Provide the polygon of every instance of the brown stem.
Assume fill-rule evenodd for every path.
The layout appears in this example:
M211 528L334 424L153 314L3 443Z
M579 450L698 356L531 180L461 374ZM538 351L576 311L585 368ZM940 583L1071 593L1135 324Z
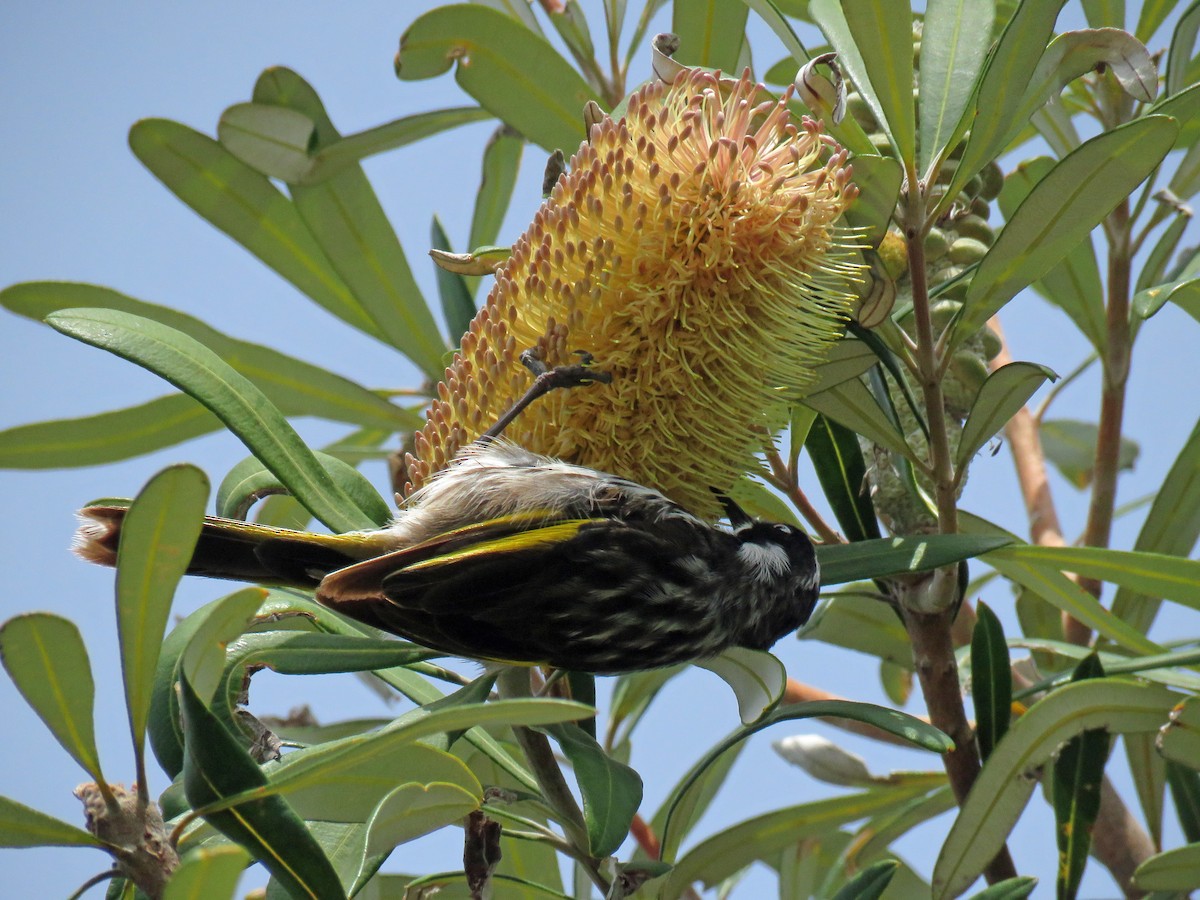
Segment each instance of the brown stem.
M965 714L949 626L950 611L924 614L905 608L904 613L905 623L912 642L914 665L926 703L931 723L949 736L955 742L955 749L943 755L944 765L953 791L959 804L963 803L981 768L974 730ZM1016 876L1016 869L1008 849L1005 845L984 871L990 884Z
M827 717L822 720L840 729L886 743L911 748L912 744L901 737L872 725L859 721L834 717ZM838 695L788 677L783 700L788 703L796 703L847 699Z
M1110 872L1126 896L1130 898L1144 897L1146 893L1133 886L1132 877L1136 867L1157 852L1149 836L1132 814L1106 775L1101 784L1101 803L1092 834L1092 853Z
M842 544L847 542L824 518L799 487L792 471L783 460L779 452L769 448L764 453L771 470L771 484L783 492L818 535L824 543Z

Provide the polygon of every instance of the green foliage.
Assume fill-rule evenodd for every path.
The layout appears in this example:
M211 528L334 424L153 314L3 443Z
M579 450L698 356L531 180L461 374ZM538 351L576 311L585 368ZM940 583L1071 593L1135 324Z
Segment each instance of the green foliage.
M779 874L780 896L960 896L986 874L980 898L1025 898L1037 883L1006 863L1005 844L1041 778L1049 778L1059 852L1058 897L1075 897L1088 862L1112 739L1120 734L1146 828L1159 852L1136 859L1136 873L1102 853L1100 862L1144 891L1190 891L1200 866L1200 691L1194 633L1163 644L1146 636L1164 602L1200 610L1200 563L1189 558L1200 535L1200 426L1179 450L1130 549L1111 547L1118 473L1132 467L1139 445L1122 435L1121 408L1139 328L1170 301L1200 319L1200 255L1181 247L1200 180L1200 95L1195 54L1200 12L1169 2L1143 4L1135 24L1120 3L1083 2L1090 29L1054 35L1065 0L930 0L922 18L895 1L673 0L678 63L735 71L769 40L780 81L828 44L851 87L848 119L826 126L850 151L860 198L844 221L867 265L863 312L794 402L788 434L732 494L750 512L815 527L826 598L800 637L871 657L898 703L915 667L932 721L849 699L800 703L779 659L743 649L701 663L732 687L743 723L709 748L670 748L684 770L656 812L639 821L643 777L629 762L634 733L680 668L621 676L607 705L577 676L564 679L586 703L552 695L491 698L494 670L467 684L422 647L384 638L298 592L245 587L168 625L173 597L198 537L209 481L193 466L173 466L153 477L130 507L118 553L116 617L138 792L147 792L144 739L174 784L159 800L182 860L163 897L230 897L249 860L271 873L268 896L369 897L439 887L443 896L474 896L481 880L499 897L694 897L694 885L730 891L745 868L764 861ZM472 122L499 120L485 148L470 224L419 211L438 250L510 243L502 228L528 145L570 153L586 136L584 104L621 109L659 0L648 0L629 21L624 0L539 6L509 1L441 6L406 27L394 65L403 81L453 75L473 104L410 115L343 137L313 87L289 69L271 68L221 118L214 138L167 119L142 119L130 131L132 153L176 196L335 318L407 358L429 382L409 391L418 407L434 399L446 359L476 313L480 274L439 271L437 322L360 161ZM237 518L272 494L264 519L304 526L310 515L338 533L386 525L391 507L356 465L398 447L423 419L380 392L273 348L231 338L190 315L93 285L35 281L0 290L0 306L148 369L182 393L81 418L16 426L0 433L0 465L33 470L122 460L226 427L252 453L220 482L216 511ZM787 805L697 836L748 739L769 726L815 717L936 754L971 754L972 772L878 774L837 746L841 794ZM0 626L0 655L9 676L58 742L110 799L92 723L95 687L80 629L60 616L29 612ZM1034 463L1050 462L1091 499L1079 536L1045 533L1047 506L1031 510L1031 543L960 508L960 493L977 454L1016 419L1042 435ZM1044 417L1058 386L1033 415L1025 408L1055 370L1002 357L988 322L1031 288L1066 315L1100 362L1099 421ZM282 676L358 672L417 706L398 718L276 729L295 745L280 758L269 730L242 707L253 673L265 667ZM377 873L395 848L481 812L498 830L501 864L412 876ZM93 846L127 861L109 841L0 796L0 846ZM928 883L892 853L891 843L957 805ZM1019 593L1017 618L965 591L969 558ZM930 669L969 672L978 752L946 737L969 728L960 691L931 686ZM357 429L320 453L305 445L288 419L311 415ZM803 494L798 466L805 450L843 541ZM954 659L949 624L959 607L973 634ZM1188 844L1164 849L1164 810L1173 808ZM913 660L912 641L933 635L941 657ZM1092 360L1052 360L1071 383ZM571 860L580 882L564 893L559 860ZM1161 73L1143 43L1169 42ZM126 866L113 891L130 895L138 873ZM987 221L993 200L1005 218L1002 230ZM571 769L582 809L576 807L562 769Z

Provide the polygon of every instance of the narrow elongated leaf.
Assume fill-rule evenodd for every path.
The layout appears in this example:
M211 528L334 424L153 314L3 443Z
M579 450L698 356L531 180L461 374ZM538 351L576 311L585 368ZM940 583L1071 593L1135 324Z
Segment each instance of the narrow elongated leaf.
M218 515L242 519L253 503L265 495L286 493L286 486L256 457L251 456L236 465L228 474L218 489L216 501ZM360 471L337 457L320 451L313 451L315 458L331 479L377 527L383 527L394 518L394 512Z
M817 556L821 566L822 586L876 578L906 572L927 571L977 556L1007 545L1013 540L1006 536L956 534L901 538L897 537L835 545L823 545L817 548Z
M926 172L932 159L945 148L967 108L990 43L990 32L984 23L991 23L995 17L995 0L932 0L927 6L921 44L919 130L919 171Z
M1023 900L1031 895L1038 884L1038 879L1031 876L1020 876L1015 878L1006 879L972 895L970 900Z
M1033 705L1026 714L1014 722L981 771L947 836L933 873L933 894L936 899L955 897L967 888L997 853L1025 805L1037 781L1027 775L1047 761L1064 741L1088 729L1103 728L1116 733L1153 731L1162 725L1179 695L1158 686L1132 683L1113 678L1091 679L1063 687Z
M228 108L222 114L217 127L219 141L236 157L265 175L288 182L299 182L313 165L309 154L316 144L315 125L312 119L300 112L282 107L255 103L241 103Z
M77 627L67 619L47 613L27 613L10 619L0 627L0 659L18 690L62 746L96 782L104 782L95 741L93 716L94 685L86 648Z
M858 378L852 378L820 392L807 395L801 400L805 405L883 447L911 459L914 453L887 413L879 404L868 388Z
M687 65L717 69L736 75L745 35L749 9L745 3L727 3L720 0L673 0L671 31L681 38L677 58Z
M441 782L404 784L394 790L382 801L366 823L369 836L367 846L368 854L386 853L396 846L448 825L454 824L479 807L480 797L458 785Z
M863 242L873 247L879 244L894 214L903 178L903 169L898 161L890 157L859 155L854 157L854 182L860 189L859 197L845 213L846 222L853 227L864 229Z
M854 542L882 536L872 502L866 486L866 468L857 439L852 432L825 416L819 415L809 431L805 444L825 497L830 504L839 525L848 540Z
M396 60L396 73L403 80L419 80L440 75L455 65L455 81L487 110L548 151L563 149L569 156L585 137L581 110L589 100L602 100L546 40L502 13L480 5L461 4L438 8L418 18L403 34Z
M1091 483L1094 466L1096 444L1099 437L1099 427L1094 423L1069 420L1052 419L1041 421L1040 435L1044 453L1066 479L1079 488L1085 488ZM1139 454L1139 444L1123 436L1120 441L1118 455L1118 468L1123 471L1132 469Z
M733 647L714 658L696 662L698 666L716 674L732 688L737 698L740 718L745 725L755 721L781 701L786 687L787 674L783 664L769 652L752 650L741 647Z
M668 876L660 895L667 897L678 897L684 888L698 880L707 888L719 883L754 861L769 858L780 850L804 838L825 833L847 823L899 807L927 788L903 786L881 788L781 809L741 822L698 844L682 857Z
M570 725L554 725L541 728L554 738L571 764L579 787L590 850L593 856L604 858L616 852L628 834L630 823L642 801L642 781L636 771L609 756L599 744L579 727Z
M1142 5L1135 31L1136 36L1145 43L1150 39L1178 4L1180 0L1147 0Z
M660 857L664 859L676 859L680 847L708 809L746 745L741 741L729 747L698 773L688 772L668 795L668 799L656 812L650 823L652 832L661 836ZM670 829L665 828L669 817L671 825Z
M1185 11L1176 24L1168 53L1165 83L1166 94L1176 94L1188 86L1188 74L1194 55L1197 35L1200 30L1200 8L1192 3Z
M0 293L0 304L18 314L39 321L62 309L89 307L117 310L157 322L190 336L220 356L224 361L259 387L287 415L312 415L353 424L386 428L391 431L414 428L420 424L420 418L353 382L319 367L264 346L231 338L193 317L169 308L137 300L113 290L94 285L59 282L30 282L11 286Z
M163 896L163 900L233 900L237 884L251 857L240 847L226 845L209 848L199 848L185 856L167 884Z
M1137 591L1170 599L1200 610L1200 561L1150 553L1113 550L1085 547L1037 547L1025 545L1001 550L1001 556L1020 561L1031 561L1051 566L1086 577L1121 585Z
M810 4L811 13L839 56L839 60L888 134L901 161L907 164L915 163L915 118L913 98L913 50L911 13L906 4L879 0L864 0L860 3L842 4L832 0L814 0Z
M952 179L942 200L933 214L935 218L947 209L966 183L989 162L1001 154L1010 137L1015 111L1021 103L1025 90L1053 32L1055 21L1066 0L1027 0L1016 8L984 64L973 103L969 103L956 130L970 129L970 134Z
M443 109L414 114L350 135L320 147L312 157L312 167L295 183L306 184L315 183L330 177L367 157L404 146L449 129L493 118L489 112L474 106Z
M508 126L500 126L493 134L484 148L481 177L474 207L468 244L470 249L496 244L514 191L525 144L524 137Z
M129 509L122 524L117 560L116 592L117 620L126 703L139 772L144 771L142 760L148 718L160 648L177 585L185 573L200 533L209 490L208 478L193 466L172 466L157 474L142 490Z
M1162 846L1164 796L1166 783L1166 762L1155 746L1155 736L1147 733L1124 735L1122 739L1125 749L1131 775L1151 840L1155 846Z
M161 119L145 119L132 126L128 140L135 155L168 189L213 225L230 236L330 313L374 337L382 338L382 332L350 292L313 239L290 200L275 187L267 177L243 163L213 139L179 123Z
M66 846L106 847L105 843L82 829L19 803L6 797L0 796L0 847L11 848Z
M248 850L295 897L343 899L346 894L328 858L301 821L281 797L269 796L230 809L206 815L206 820L225 835ZM237 794L266 783L266 778L236 739L199 699L185 677L179 683L180 702L187 749L183 776L188 803L197 810L231 795Z
M900 863L893 859L885 859L868 866L851 879L833 896L833 900L877 900L883 893L891 882Z
M1176 557L1188 557L1200 536L1200 423L1189 436L1156 494L1134 545L1134 551L1156 553ZM1156 615L1160 601L1154 594L1148 595L1123 586L1118 589L1112 604L1113 614L1143 633L1148 630Z
M1068 315L1097 351L1103 353L1107 343L1107 328L1103 289L1096 255L1090 233L1077 243L1060 262L1033 283L1034 290ZM1022 203L1036 185L1054 168L1056 161L1047 155L1022 162L1006 179L997 202L1007 219L1011 220Z
M85 417L41 422L0 431L0 468L34 469L79 467L116 461L144 454L219 430L222 423L204 407L186 395L177 394L155 399L141 405Z
M996 745L1008 730L1011 714L1012 682L1009 655L1002 624L991 609L981 601L977 608L978 617L971 640L971 679L976 721L976 733L982 759L986 762Z
M911 665L912 657L911 644L903 624L895 612L881 597L866 595L866 590L875 591L874 585L863 585L863 594L852 590L837 593L821 604L808 623L800 629L798 636L805 640L816 640L864 653L895 664Z
M221 419L289 488L292 494L319 519L336 532L371 527L371 521L330 478L302 440L262 392L210 350L184 334L144 318L109 310L65 310L49 315L46 323L65 334L106 350L149 369L199 400Z
M225 665L225 656L228 645L245 632L267 593L259 588L247 588L224 597L205 608L207 613L188 636L185 647L176 659L164 652L161 657L163 662L177 664L170 674L172 682L185 677L200 701L208 705L216 693ZM156 678L160 683L163 679L163 666L161 662Z
M1188 841L1193 843L1200 842L1200 772L1177 763L1168 761L1167 766L1167 781L1171 791L1172 798L1184 835Z
M1186 846L1172 849L1151 857L1140 864L1134 873L1133 882L1137 888L1147 891L1180 892L1191 892L1200 886L1200 843L1193 843Z
M360 166L355 164L316 184L290 184L292 198L301 219L334 268L389 343L403 353L426 374L435 379L444 373L441 359L447 349L412 273L408 261L377 197ZM341 140L315 90L296 73L280 66L265 71L254 86L253 101L297 110L313 120L317 149Z
M1005 577L1033 592L1053 606L1065 612L1094 630L1124 647L1142 653L1161 653L1162 648L1104 608L1092 595L1062 573L1058 567L1037 559L1008 557L1004 548L987 555L984 560Z
M1062 160L1034 186L980 264L970 285L956 335L972 334L1020 290L1047 273L1125 197L1156 168L1173 144L1179 125L1167 117L1146 116L1090 139Z
M1059 853L1057 893L1060 898L1075 898L1086 864L1091 841L1091 833L1100 808L1100 791L1111 742L1109 734L1103 729L1088 729L1070 739L1058 753L1053 766L1052 793ZM1102 677L1104 672L1094 652L1080 663L1073 676L1073 682Z
M973 403L960 438L956 461L958 468L966 465L974 454L990 440L1019 411L1046 380L1057 380L1057 375L1049 368L1038 364L1025 362L1012 362L992 371L982 385Z
M451 339L458 340L466 332L476 312L475 302L472 293L467 284L465 276L445 269L441 266L435 266L435 274L442 310ZM435 215L432 220L430 238L431 248L445 252L453 252L449 239L439 218Z
M1200 770L1200 703L1196 697L1190 697L1181 703L1176 709L1172 710L1169 724L1163 728L1159 735L1158 746L1163 756L1168 760Z

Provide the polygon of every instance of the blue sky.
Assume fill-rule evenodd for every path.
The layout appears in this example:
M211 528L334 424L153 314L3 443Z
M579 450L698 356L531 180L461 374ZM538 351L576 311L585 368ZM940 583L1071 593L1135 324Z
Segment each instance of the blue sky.
M183 309L234 336L268 344L374 387L411 387L416 374L396 353L332 320L244 251L177 201L142 168L126 146L126 130L139 118L164 115L212 134L222 108L246 99L260 70L275 63L293 67L316 87L343 134L405 115L466 102L450 76L414 84L396 80L391 62L403 28L434 3L224 3L7 4L0 14L0 64L7 135L0 149L1 285L37 279L79 280L110 286L137 298ZM109 780L130 781L133 770L119 684L110 572L78 562L68 553L75 509L95 496L132 495L156 470L173 461L196 461L215 482L246 453L232 437L216 435L129 462L75 471L0 472L9 512L0 549L7 589L0 596L0 620L29 609L51 610L76 620L85 634L99 691L96 729ZM0 320L0 428L128 406L169 392L153 375L5 312ZM437 212L459 246L465 241L482 145L493 125L473 125L368 161L366 166L428 298L436 294L426 257L430 217ZM1193 360L1197 323L1170 307L1144 328L1135 357L1126 433L1142 443L1138 468L1121 482L1122 501L1151 492L1200 414L1187 361ZM646 812L652 811L681 773L716 739L737 725L734 700L715 677L698 671L670 686L644 727L632 761L647 780ZM81 809L69 792L84 776L51 739L5 677L0 678L0 793L76 823ZM781 726L749 747L697 836L757 813L834 793L775 757L768 740L791 733ZM292 679L261 677L255 681L255 711L280 713L308 701L322 721L388 712L353 678ZM1022 295L1003 314L1015 356L1068 372L1087 352L1065 318L1031 295ZM82 850L0 851L6 890L17 896L63 896L106 864L100 854ZM793 676L857 699L883 702L873 660L788 639L776 648ZM1026 530L1007 450L979 458L963 505L1022 533ZM1050 813L1036 796L1012 845L1021 871L1053 881ZM455 866L457 835L397 851L389 868L425 871ZM512 240L540 201L541 151L531 149L504 234ZM883 752L879 745L823 731L866 757L874 768L934 768L939 762L926 754ZM944 817L899 844L906 858L927 876ZM1094 420L1096 378L1088 375L1062 395L1059 415ZM1084 522L1083 495L1056 481L1060 513L1072 537ZM181 615L221 593L223 585L189 580L176 603ZM760 70L783 56L771 37L753 30ZM334 438L341 428L305 420L300 432L316 444ZM1083 895L1113 893L1110 881L1092 865ZM1131 546L1137 517L1118 523L1114 546ZM743 887L748 898L773 889L760 872ZM1012 624L1010 598L1002 594L989 599ZM1177 614L1161 625L1164 634L1184 620ZM379 466L367 472L382 487Z

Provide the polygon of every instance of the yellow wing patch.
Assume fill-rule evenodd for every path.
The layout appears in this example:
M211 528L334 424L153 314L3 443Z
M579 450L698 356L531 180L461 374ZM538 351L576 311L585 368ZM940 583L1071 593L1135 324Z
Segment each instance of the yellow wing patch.
M561 521L544 527L527 530L488 541L483 541L465 548L443 554L405 566L403 571L414 572L457 563L481 556L521 551L542 545L560 543L575 537L584 526L608 521L603 519L577 519ZM534 515L530 513L509 517L514 521L520 521Z

